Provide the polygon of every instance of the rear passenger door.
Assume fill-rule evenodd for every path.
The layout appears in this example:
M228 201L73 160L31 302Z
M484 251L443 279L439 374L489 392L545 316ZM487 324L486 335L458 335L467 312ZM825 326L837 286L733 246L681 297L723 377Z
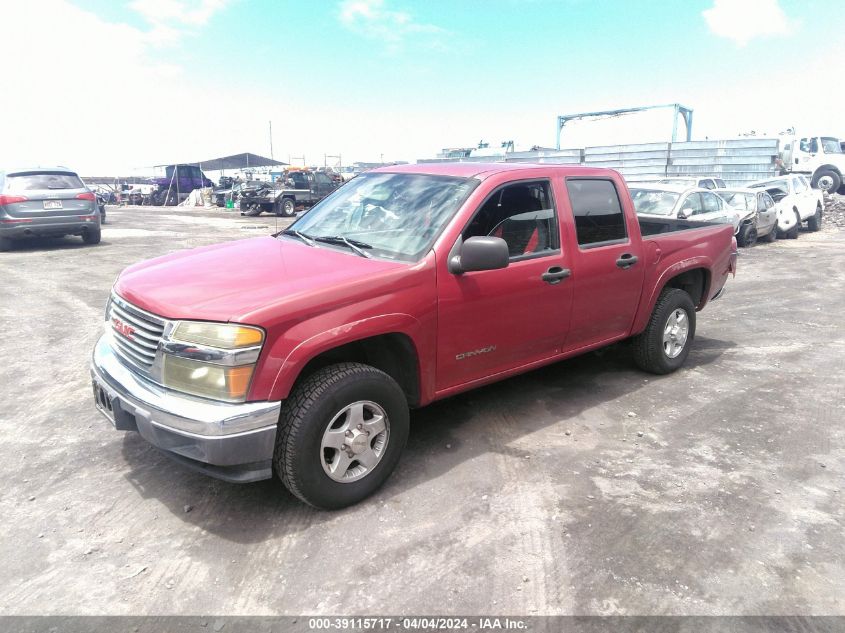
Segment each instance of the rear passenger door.
M573 272L571 280L574 295L571 321L565 347L568 351L628 336L641 295L645 264L642 244L633 207L623 210L622 200L631 205L627 196L623 197L612 179L571 177L562 182L566 211L572 219L567 225L575 229L567 232L565 245L573 254Z

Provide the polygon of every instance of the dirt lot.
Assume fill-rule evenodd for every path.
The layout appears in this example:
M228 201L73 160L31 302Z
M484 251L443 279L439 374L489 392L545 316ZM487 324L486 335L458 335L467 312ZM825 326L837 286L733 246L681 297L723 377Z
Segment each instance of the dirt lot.
M343 512L320 512L296 502L276 481L242 486L222 483L180 468L133 434L117 432L94 409L88 373L88 354L102 329L103 309L114 278L129 263L179 249L268 233L277 227L276 217L242 218L232 212L110 208L101 246L85 247L78 238L31 244L0 256L0 318L3 325L0 426L3 430L0 501L0 614L407 614L845 614L845 422L842 409L845 392L845 233L832 229L741 251L739 273L725 296L700 315L697 340L684 370L660 379L634 370L624 344L442 402L413 414L410 442L398 470L376 497Z

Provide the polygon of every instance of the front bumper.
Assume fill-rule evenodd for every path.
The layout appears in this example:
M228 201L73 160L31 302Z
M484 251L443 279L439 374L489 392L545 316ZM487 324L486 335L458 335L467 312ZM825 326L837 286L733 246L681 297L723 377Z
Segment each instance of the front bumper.
M217 478L234 482L258 481L272 477L272 459L281 402L259 402L236 404L211 401L182 394L164 388L138 375L123 364L109 345L108 336L102 336L95 346L90 366L96 406L112 423L116 429L137 431L144 439L185 465Z

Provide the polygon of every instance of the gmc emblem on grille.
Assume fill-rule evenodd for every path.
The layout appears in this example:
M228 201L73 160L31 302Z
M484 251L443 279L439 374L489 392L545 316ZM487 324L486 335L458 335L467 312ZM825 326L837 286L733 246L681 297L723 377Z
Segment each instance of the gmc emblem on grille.
M125 323L116 317L112 317L113 328L118 332L125 337L129 339L134 339L135 328Z

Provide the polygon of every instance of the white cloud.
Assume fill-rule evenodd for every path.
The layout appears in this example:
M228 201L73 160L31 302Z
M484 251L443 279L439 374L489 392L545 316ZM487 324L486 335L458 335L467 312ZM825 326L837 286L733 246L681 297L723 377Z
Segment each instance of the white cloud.
M701 12L710 29L715 35L732 40L742 47L757 37L787 34L791 32L793 25L776 0L714 0L714 7Z
M214 15L225 8L230 0L134 0L129 3L129 8L136 12L146 20L152 28L147 33L147 39L152 43L159 45L173 44L179 41L183 36L207 24Z
M387 9L384 0L344 0L340 5L339 17L342 24L352 30L373 39L381 40L387 45L394 48L409 35L416 34L444 34L445 30L435 25L417 22L409 12Z

